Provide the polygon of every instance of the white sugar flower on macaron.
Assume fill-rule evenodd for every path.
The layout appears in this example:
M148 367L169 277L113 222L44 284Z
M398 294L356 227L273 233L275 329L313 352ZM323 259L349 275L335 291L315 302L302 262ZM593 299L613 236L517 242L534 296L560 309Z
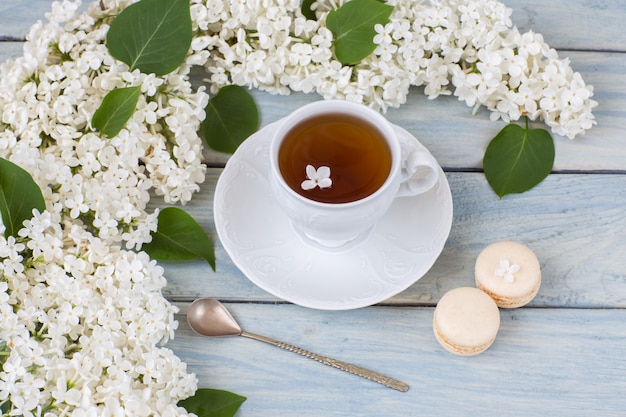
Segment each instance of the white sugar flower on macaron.
M492 244L483 249L476 260L475 269L475 279L477 287L492 297L500 308L516 308L527 304L534 298L540 289L541 281L541 270L539 261L533 251L522 243L510 241L500 241Z

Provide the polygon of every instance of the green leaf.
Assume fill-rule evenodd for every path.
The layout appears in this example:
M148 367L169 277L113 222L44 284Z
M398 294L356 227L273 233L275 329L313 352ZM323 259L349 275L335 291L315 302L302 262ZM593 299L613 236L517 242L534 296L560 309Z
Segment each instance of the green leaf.
M193 413L200 417L233 417L236 413L244 401L246 401L246 397L241 396L227 391L211 389L198 389L195 395L179 402L178 405L185 408L188 413Z
M12 408L12 403L7 399L3 402L1 403L0 408L0 413L1 411L3 415L8 415Z
M142 250L148 253L150 257L156 260L167 261L181 261L203 259L207 261L215 272L215 255L212 243L207 235L194 218L181 209L176 207L170 207L160 210L158 217L158 227L156 232L152 233L152 242L142 245Z
M109 138L114 137L122 130L134 113L141 90L141 86L118 88L111 91L105 96L92 118L92 126L100 131Z
M377 24L386 24L393 10L393 6L387 5L377 0L353 0L334 10L327 15L326 22L327 28L334 34L334 51L337 58L343 65L349 65L357 63L372 53L376 48L373 39L376 34L374 27Z
M242 87L235 85L222 87L217 95L212 98L205 109L206 117L202 124L202 131L206 142L213 149L222 152L233 153L243 141L258 129L259 121L258 109L252 96Z
M30 174L22 168L7 160L0 158L0 211L1 219L5 227L5 237L12 236L16 237L18 232L23 226L24 221L32 218L32 212L35 208L40 212L44 211L46 207L43 195L39 187L35 182Z
M192 26L190 14L190 0L142 0L127 7L112 21L107 36L107 45L111 55L127 64L131 70L137 69L146 74L153 73L158 76L167 74L177 69L184 61L191 45L192 35Z
M491 187L499 197L513 193L522 193L534 187L546 178L552 170L555 154L554 144L550 133L543 129L529 129L527 124L525 129L515 124L509 124L501 130L488 146L483 159L484 173Z
M317 17L315 13L311 8L312 4L316 1L314 0L303 0L301 6L301 11L304 17L305 17L310 20L317 20Z

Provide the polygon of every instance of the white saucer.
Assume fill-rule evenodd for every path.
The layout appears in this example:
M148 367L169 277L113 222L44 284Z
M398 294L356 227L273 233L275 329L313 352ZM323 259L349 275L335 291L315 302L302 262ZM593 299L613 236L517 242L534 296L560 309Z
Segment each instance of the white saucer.
M254 283L266 291L282 299L305 307L328 310L343 310L363 307L377 303L401 292L421 278L432 266L442 250L449 234L452 222L452 197L445 174L441 171L439 182L433 189L419 196L398 198L367 239L359 245L342 252L325 252L306 243L292 228L290 222L273 199L267 177L269 170L269 145L276 123L267 126L250 137L240 146L228 162L217 183L214 201L214 214L217 233L222 244L236 266ZM403 146L409 149L424 148L410 133L395 125Z

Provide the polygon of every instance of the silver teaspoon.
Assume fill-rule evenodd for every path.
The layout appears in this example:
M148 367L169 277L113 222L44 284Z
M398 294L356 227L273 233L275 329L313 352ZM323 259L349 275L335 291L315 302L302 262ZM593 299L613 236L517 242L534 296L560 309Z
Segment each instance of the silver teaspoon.
M189 307L187 313L187 321L192 330L200 335L211 337L242 336L267 343L301 355L327 365L353 374L402 392L406 392L409 388L408 384L376 372L351 364L313 353L304 349L267 337L249 332L243 330L220 301L209 298L201 298L194 301Z

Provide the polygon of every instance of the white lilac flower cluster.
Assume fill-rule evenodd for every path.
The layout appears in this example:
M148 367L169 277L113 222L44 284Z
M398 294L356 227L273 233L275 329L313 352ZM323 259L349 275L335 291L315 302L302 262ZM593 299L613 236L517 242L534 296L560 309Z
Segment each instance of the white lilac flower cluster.
M327 98L337 98L364 103L384 111L389 107L397 107L405 102L411 86L423 86L426 95L430 98L453 94L472 107L486 106L491 112L491 119L515 120L527 115L531 120L542 119L557 134L572 138L590 128L595 123L591 110L598 104L590 99L593 91L571 68L567 59L559 59L557 52L546 44L541 35L530 32L521 35L510 19L511 10L496 0L431 0L428 4L413 0L390 0L385 3L395 6L388 25L377 25L374 41L377 45L375 52L357 65L345 66L335 59L332 50L333 35L325 26L325 18L329 11L343 4L345 0L318 0L314 5L318 21L307 20L301 15L301 0L258 0L252 1L192 0L193 19L198 29L189 63L203 64L209 75L212 91L231 83L287 94L291 91L316 92Z
M129 72L127 65L111 57L104 43L110 20L106 14L118 13L129 1L120 2L110 10L103 10L94 2L86 12L74 15L76 2L63 1L49 14L50 22L46 24L37 23L30 30L22 57L4 64L0 81L0 156L13 162L30 172L45 194L49 210L61 213L90 225L98 237L116 242L124 241L128 248L138 248L150 239L150 232L156 227L156 214L148 215L145 210L151 191L162 196L167 203L188 202L205 177L206 168L202 163L202 142L197 133L209 96L201 89L194 91L188 79L189 66L185 66L165 77L143 74L138 70ZM141 85L141 93L134 116L114 139L103 137L90 126L91 118L106 94L115 88Z
M177 309L168 303L160 292L166 283L162 269L145 254L122 250L93 235L68 217L46 211L33 217L19 233L19 239L0 237L0 338L5 356L0 377L0 404L10 401L7 415L33 416L178 416L186 414L185 410L176 406L177 401L192 395L196 388L196 376L187 373L185 364L169 349L156 346L172 337L177 326L174 316Z
M150 232L155 230L158 211L150 214L145 210L151 193L162 195L166 203L187 202L204 179L206 167L201 163L202 143L197 133L209 97L203 90L193 91L188 79L188 65L164 77L143 74L112 58L104 43L111 18L133 1L95 2L83 13L75 13L80 2L54 2L48 23L36 23L29 32L22 57L0 66L0 156L28 170L43 191L47 210L27 222L17 237L0 237L0 407L9 415L128 416L175 416L188 414L176 403L196 392L196 376L187 372L185 364L169 350L160 346L172 337L177 324L173 316L178 310L161 295L166 282L161 268L145 254L128 251L150 240ZM105 95L114 88L141 84L142 93L133 117L115 138L103 138L89 126L92 117Z

